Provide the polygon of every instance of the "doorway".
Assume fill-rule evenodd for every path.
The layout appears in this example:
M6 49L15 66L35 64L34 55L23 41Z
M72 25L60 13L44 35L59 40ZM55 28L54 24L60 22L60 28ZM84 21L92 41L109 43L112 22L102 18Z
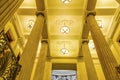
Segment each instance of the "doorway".
M52 75L51 80L77 80L77 75L76 64L65 64L59 63L61 64L53 64L52 67Z

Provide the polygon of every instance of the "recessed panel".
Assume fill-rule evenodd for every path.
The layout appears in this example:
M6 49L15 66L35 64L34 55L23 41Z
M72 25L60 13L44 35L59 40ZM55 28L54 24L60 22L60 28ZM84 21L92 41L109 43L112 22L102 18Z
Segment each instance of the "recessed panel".
M19 15L18 20L22 22L20 22L21 28L22 30L24 35L29 35L33 27L36 20L36 16L33 15L29 16L31 15L24 16L26 15Z
M96 16L96 18L98 25L101 25L101 28L100 28L102 31L104 35L109 35L107 33L109 32L113 19L114 16Z
M77 57L78 56L79 48L79 40L50 40L50 56L55 57ZM63 53L62 50L64 48L68 50L68 53Z
M36 4L35 0L24 0L21 6L19 7L22 8L36 8Z
M116 0L97 0L96 7L97 8L117 8L119 5Z
M71 0L71 2L67 4L65 4L61 1L63 0L46 0L46 3L47 7L45 8L50 9L56 9L54 8L61 9L79 9L84 8L85 4L85 1L87 0Z
M65 35L80 35L80 34L82 30L82 20L83 20L82 16L75 16L69 15L71 16L67 16L63 15L65 16L48 16L48 29L49 35L63 35L63 33L61 33L61 28L65 26L67 26L69 29L70 30L68 34Z

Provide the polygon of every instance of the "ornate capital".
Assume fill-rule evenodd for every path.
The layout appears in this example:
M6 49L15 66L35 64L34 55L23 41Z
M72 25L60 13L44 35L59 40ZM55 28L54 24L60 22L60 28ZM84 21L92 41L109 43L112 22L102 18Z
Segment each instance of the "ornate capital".
M40 16L39 15L45 16L44 13L44 11L36 11L36 16Z
M87 18L90 14L91 15L95 16L96 15L96 11L88 11L86 12Z
M82 39L82 43L84 44L85 43L89 43L89 40L87 39Z

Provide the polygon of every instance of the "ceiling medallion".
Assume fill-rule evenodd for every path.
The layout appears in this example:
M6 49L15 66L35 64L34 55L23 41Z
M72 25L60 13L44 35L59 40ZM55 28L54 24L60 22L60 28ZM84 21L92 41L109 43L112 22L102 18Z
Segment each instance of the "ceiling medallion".
M65 34L69 33L70 29L66 26L63 26L60 31L61 31L61 33Z
M64 3L67 4L71 2L71 0L60 0Z
M27 29L31 30L33 28L34 24L34 20L30 19L29 21L28 19L27 25Z

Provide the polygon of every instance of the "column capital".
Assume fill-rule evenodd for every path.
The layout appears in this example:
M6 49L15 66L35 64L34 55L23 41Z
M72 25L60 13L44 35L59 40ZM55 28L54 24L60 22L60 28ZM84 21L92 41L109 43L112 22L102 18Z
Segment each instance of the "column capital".
M45 16L44 13L44 11L36 11L36 16L40 15Z
M96 15L96 11L86 11L87 18L90 14L91 15L95 16Z
M48 40L46 39L42 39L41 43L48 43Z
M89 43L89 39L82 39L82 43L84 44L85 43Z

